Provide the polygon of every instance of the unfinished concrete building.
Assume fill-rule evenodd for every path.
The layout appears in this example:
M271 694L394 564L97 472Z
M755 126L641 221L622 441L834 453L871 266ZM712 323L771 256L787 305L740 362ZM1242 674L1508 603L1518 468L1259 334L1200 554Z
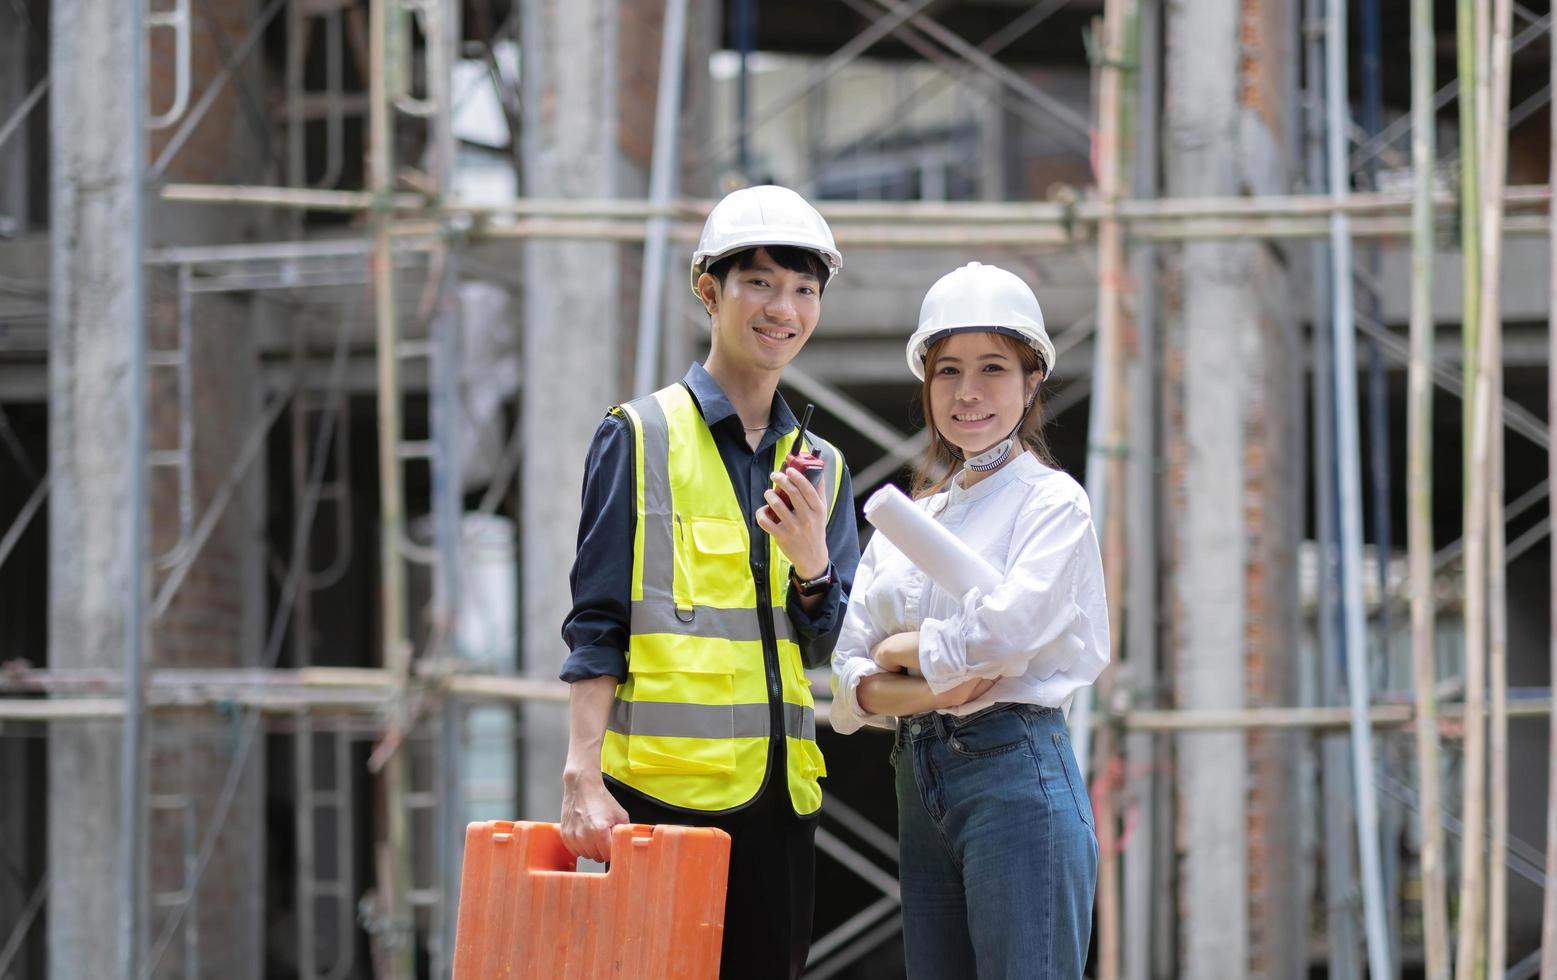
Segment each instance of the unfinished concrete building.
M1018 270L1036 289L1061 355L1043 395L1057 457L1093 495L1117 614L1115 666L1070 720L1089 765L1103 859L1090 973L1110 978L1424 975L1446 944L1517 973L1539 957L1550 704L1548 504L1552 17L1548 4L1383 0L213 0L12 0L0 4L0 977L448 976L464 822L492 818L556 819L566 730L561 644L585 447L605 408L676 378L706 351L706 318L680 284L709 203L735 185L781 182L818 203L846 256L816 332L782 388L846 454L861 502L925 445L902 346L932 281L974 258ZM829 762L812 977L901 976L894 806L884 737L822 734ZM1414 581L1427 595L1430 649L1410 631ZM1431 429L1412 421L1419 379L1431 382ZM1437 341L1408 371L1413 343Z

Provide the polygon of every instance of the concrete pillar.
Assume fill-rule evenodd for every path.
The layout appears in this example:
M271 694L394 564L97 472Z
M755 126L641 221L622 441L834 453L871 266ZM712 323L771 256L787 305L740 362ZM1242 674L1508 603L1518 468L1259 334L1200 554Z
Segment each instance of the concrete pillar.
M1184 708L1229 708L1290 703L1295 673L1296 549L1301 500L1300 371L1289 281L1283 262L1261 243L1191 242L1176 250L1165 307L1165 403L1168 409L1170 566L1176 703ZM1177 759L1178 821L1185 852L1179 879L1180 971L1183 975L1297 976L1304 972L1304 944L1294 909L1291 811L1296 800L1294 739L1278 734L1198 733L1179 736ZM1288 0L1173 0L1168 4L1163 157L1169 196L1233 195L1286 192L1286 125L1293 109L1282 67L1292 22Z
M137 409L141 388L131 369L132 312L142 303L135 153L143 144L138 130L141 86L135 83L140 44L133 7L113 0L54 0L51 13L51 295L50 332L49 667L123 669L133 569L142 556L126 510L136 459L125 421ZM116 928L120 912L120 720L56 724L49 733L49 862L52 886L48 922L49 975L63 977L115 977L123 972Z
M619 248L608 242L534 241L525 247L521 415L526 448L521 467L522 666L525 676L554 679L567 652L559 631L571 604L568 575L575 551L585 450L608 405L627 396L617 381L623 353L617 324L625 321L618 294ZM536 197L597 198L613 196L617 186L617 0L522 0L523 194ZM524 707L524 817L555 821L560 811L560 781L567 736L566 707L532 702Z
M575 555L584 456L607 407L630 397L641 249L596 241L536 241L525 246L521 418L527 450L521 466L521 504L522 672L527 676L554 680L567 653L559 629L572 604L567 574ZM525 0L522 4L524 131L522 135L523 195L538 197L597 198L643 194L653 141L663 3L659 0ZM560 808L560 773L566 750L566 708L532 702L525 707L524 816L555 821ZM699 165L688 148L706 146L707 56L716 41L717 8L711 0L693 0L689 11L681 134L683 171ZM680 260L675 260L666 297L666 375L678 379L685 370L680 332L686 304ZM715 187L688 187L692 193L713 194Z

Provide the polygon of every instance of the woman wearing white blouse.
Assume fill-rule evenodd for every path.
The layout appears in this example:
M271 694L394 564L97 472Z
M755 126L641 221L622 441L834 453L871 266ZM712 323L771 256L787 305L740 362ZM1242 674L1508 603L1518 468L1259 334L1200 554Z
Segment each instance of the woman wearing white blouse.
M1002 572L1002 584L987 594L947 595L880 533L872 538L859 565L833 663L832 726L844 735L867 725L896 730L891 760L896 770L904 940L910 978L1080 977L1085 965L1098 863L1091 805L1067 736L1062 709L1075 691L1093 682L1109 661L1107 614L1099 553L1086 495L1073 478L1049 464L1036 392L1056 359L1035 296L1021 279L1000 268L972 263L941 278L927 294L908 351L909 365L920 381L930 444L913 477L918 505Z

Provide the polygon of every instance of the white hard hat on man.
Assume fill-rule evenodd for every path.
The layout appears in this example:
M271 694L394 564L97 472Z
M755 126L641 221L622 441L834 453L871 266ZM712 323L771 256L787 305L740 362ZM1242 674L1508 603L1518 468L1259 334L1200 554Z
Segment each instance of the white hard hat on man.
M734 191L722 199L709 214L691 263L690 278L692 291L697 296L699 278L712 264L729 255L748 249L767 246L793 246L817 252L828 270L828 281L841 270L842 258L829 227L820 214L795 191L776 185L762 185Z
M928 291L922 303L918 326L907 342L907 361L916 379L924 380L924 364L929 348L937 341L950 334L974 331L988 331L1006 334L1030 346L1042 360L1044 378L1053 373L1056 357L1055 347L1045 328L1043 315L1034 292L1020 277L1000 267L971 262L942 276Z

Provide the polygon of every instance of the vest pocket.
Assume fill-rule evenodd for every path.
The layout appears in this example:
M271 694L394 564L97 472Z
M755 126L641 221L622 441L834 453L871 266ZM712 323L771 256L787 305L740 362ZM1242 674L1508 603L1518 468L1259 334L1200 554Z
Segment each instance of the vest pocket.
M633 735L628 738L628 766L631 772L642 775L658 774L705 775L730 774L736 772L734 743L728 739L714 740L689 739Z
M733 705L734 671L733 656L705 650L682 659L650 648L635 651L628 665L633 677L632 711L627 733L627 764L634 773L714 774L735 772L735 710Z
M690 548L688 567L691 597L695 605L725 608L743 608L754 604L750 563L750 549L743 521L699 516L683 517L687 532L683 543Z
M792 738L787 741L788 748L794 757L792 764L802 778L813 779L827 776L827 772L824 758L817 743L808 739L796 739Z

